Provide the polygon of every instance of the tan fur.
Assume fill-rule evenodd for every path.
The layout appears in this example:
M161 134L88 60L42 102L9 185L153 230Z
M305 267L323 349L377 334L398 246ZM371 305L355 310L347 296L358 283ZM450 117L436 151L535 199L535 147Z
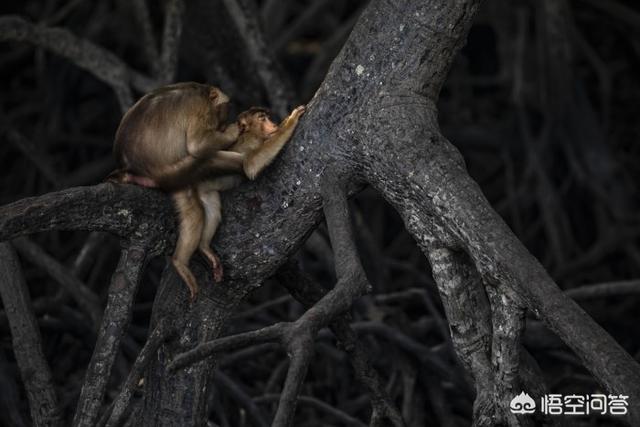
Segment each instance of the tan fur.
M297 107L280 127L275 126L269 119L264 117L265 111L261 109L249 110L252 114L242 113L239 117L238 124L243 130L236 143L227 150L217 152L211 162L218 161L225 163L228 168L237 169L239 174L224 174L201 181L197 185L197 193L201 204L204 210L204 221L202 233L197 242L198 247L205 257L209 259L213 267L214 278L216 282L222 280L222 267L217 256L210 250L210 245L221 219L220 191L224 191L238 186L244 178L255 179L274 159L290 138L298 122L299 118L304 112L304 107ZM177 246L181 248L194 248L196 236L191 233L182 233L182 230L190 230L189 226L181 224L179 237ZM189 221L195 218L186 215L179 218ZM270 134L264 133L265 128L276 132ZM220 169L221 172L229 169Z
M279 128L268 119L267 110L255 107L239 115L237 122L226 127L228 97L216 87L191 82L171 85L160 88L142 97L124 116L116 133L114 151L119 168L107 178L119 183L132 183L148 187L157 187L172 194L178 215L179 228L178 239L172 259L173 266L189 288L192 300L197 295L198 285L188 266L192 254L198 249L211 263L215 282L222 281L222 265L209 246L221 219L220 192L236 187L244 178L255 179L262 170L271 163L291 136L305 107L297 107Z
M208 168L207 160L220 150L227 148L236 141L239 133L237 125L225 126L227 106L229 99L223 92L212 86L190 82L171 85L160 88L142 97L124 116L116 133L114 145L114 154L121 170L132 174L149 178L165 191L183 188L195 181L198 176L203 174L202 168Z
M174 266L189 288L192 299L197 295L198 291L197 281L189 269L188 264L191 256L197 248L203 231L205 216L203 209L198 200L195 188L190 188L173 193L173 197L179 217L179 236L172 260Z
M156 187L172 193L178 215L180 236L172 259L174 266L189 288L192 298L197 294L197 284L188 267L189 259L198 246L203 230L206 215L197 193L197 183L210 172L234 172L239 168L228 168L226 156L211 162L217 151L227 148L237 140L240 131L236 124L226 125L229 98L219 89L210 85L188 82L161 87L142 97L124 116L116 133L114 144L114 152L119 168L107 178L112 181L123 183L132 183L148 187Z

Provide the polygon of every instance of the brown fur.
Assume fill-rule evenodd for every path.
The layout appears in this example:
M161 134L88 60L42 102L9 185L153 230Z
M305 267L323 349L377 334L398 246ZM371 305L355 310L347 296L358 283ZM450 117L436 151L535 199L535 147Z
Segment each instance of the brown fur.
M114 153L120 169L133 175L148 177L165 191L177 190L190 184L203 173L201 169L207 167L207 160L217 152L230 146L237 139L239 131L235 125L224 128L225 124L228 98L223 92L212 86L190 82L162 87L142 97L124 116L116 133L114 145Z
M214 278L217 282L222 279L222 267L216 255L210 250L210 245L221 219L221 209L219 192L233 188L239 185L245 178L254 179L271 163L290 138L298 122L299 118L304 113L304 107L297 107L279 128L266 117L266 109L254 108L239 115L238 122L245 122L241 127L242 131L236 143L227 150L217 152L212 161L220 156L229 155L224 162L235 163L239 173L235 174L223 174L200 181L195 188L204 215L200 216L199 210L194 207L180 213L180 230L177 247L181 249L178 259L179 263L186 265L191 255L197 246L203 254L212 262ZM204 221L200 235L190 231L197 228L188 222L200 220L201 217ZM265 130L275 130L273 133L265 133ZM173 263L176 264L176 256Z
M218 258L209 246L221 219L219 192L239 185L244 177L254 179L276 156L290 137L304 109L298 106L279 128L268 119L268 110L254 107L239 115L237 122L226 127L228 97L216 87L195 83L181 83L160 88L142 97L124 116L116 133L114 151L119 168L109 176L109 180L121 183L131 183L147 187L157 187L172 194L178 215L179 235L172 261L176 270L187 285L193 300L198 292L197 282L187 266L192 255L198 248L211 263L215 281L222 281L222 267Z

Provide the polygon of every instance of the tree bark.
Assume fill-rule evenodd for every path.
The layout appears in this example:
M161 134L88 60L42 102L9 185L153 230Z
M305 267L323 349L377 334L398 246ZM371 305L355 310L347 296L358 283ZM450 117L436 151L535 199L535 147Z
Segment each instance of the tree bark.
M190 304L186 288L171 268L166 269L154 305L153 324L171 323L176 337L162 344L146 371L143 404L137 421L139 425L176 426L200 426L206 422L206 398L215 356L172 373L168 366L178 355L224 334L225 325L238 303L277 271L300 246L322 218L322 207L331 199L322 183L336 174L345 178L341 192L350 196L369 183L400 213L411 235L433 263L438 250L465 256L481 283L495 292L489 302L494 325L480 324L479 329L494 334L492 346L506 345L510 351L496 355L489 354L488 344L472 349L456 348L468 361L477 382L491 374L494 380L511 381L519 343L521 309L527 308L537 315L573 349L593 375L611 393L629 395L630 422L640 426L640 370L636 362L574 302L565 297L539 263L527 251L485 199L476 183L468 176L461 155L438 131L436 100L454 56L463 45L480 1L474 0L395 1L373 0L367 7L312 101L294 136L278 160L256 183L249 183L223 196L223 221L214 243L226 270L225 283L202 287L196 303ZM72 189L0 207L0 241L24 234L58 228L80 228L112 232L127 240L131 233L146 237L151 253L173 246L172 212L166 198L153 191L104 184L96 187ZM498 408L486 409L487 423L506 418L511 425L519 424L505 413L512 385L499 384L494 390ZM199 282L211 282L207 268L192 263ZM497 320L509 327L505 335L494 335ZM351 291L362 283L340 285Z

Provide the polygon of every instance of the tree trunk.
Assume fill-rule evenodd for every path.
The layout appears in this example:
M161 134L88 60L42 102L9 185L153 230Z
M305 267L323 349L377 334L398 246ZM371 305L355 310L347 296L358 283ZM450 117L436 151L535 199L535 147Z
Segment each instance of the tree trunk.
M464 326L466 316L449 296L460 295L468 286L485 307L472 321L478 323L476 332L491 334L480 347L469 346L474 334L450 327L458 354L474 377L478 394L475 417L476 425L526 425L528 421L514 417L507 408L517 386L523 309L527 308L541 318L581 359L586 367L610 393L629 395L630 423L640 425L640 371L636 362L572 301L565 297L541 266L521 244L485 199L476 183L468 175L459 152L439 132L436 105L439 92L455 56L464 43L480 0L399 0L371 0L312 101L293 138L280 157L260 179L223 195L223 223L213 243L225 266L225 282L202 287L196 302L190 304L187 290L171 267L166 268L153 310L152 328L166 332L166 339L145 370L143 403L137 414L138 426L202 426L207 422L206 401L215 355L173 372L170 366L180 354L223 335L228 321L238 304L267 278L275 274L321 221L324 207L335 252L350 252L349 231L343 222L347 206L344 197L370 184L399 212L407 228L430 261L451 323ZM146 256L170 248L173 237L172 210L163 195L147 190L104 184L89 188L78 188L22 201L0 208L0 240L56 228L103 230L142 244ZM352 267L357 261L357 254L350 265L340 257L335 260L340 283L305 314L305 320L341 315L347 301L336 296L356 297L367 285ZM104 389L96 391L86 420L94 420ZM192 263L198 281L211 283L208 269ZM118 337L129 314L123 308L117 317L123 320L110 333ZM292 417L279 411L274 426L288 426ZM333 301L342 307L333 314L326 303ZM300 363L296 375L301 383L306 367ZM295 407L295 401L281 399L280 403ZM111 366L101 366L103 374L108 377ZM327 326L323 319L316 326Z
M274 272L302 243L321 217L321 179L326 170L342 170L351 177L351 193L366 182L376 188L401 214L409 231L426 253L440 246L467 253L485 282L515 296L516 300L539 316L578 354L595 377L612 393L631 395L630 402L640 402L640 380L638 364L573 302L564 296L539 264L528 252L489 205L478 187L468 175L458 151L439 134L435 104L440 88L455 55L463 44L478 3L474 1L396 2L374 0L363 14L314 98L294 138L276 164L256 185L248 185L224 197L224 223L214 245L222 254L224 264L230 266L225 284L208 288L193 309L183 308L189 317L178 345L165 346L158 360L167 360L198 342L219 337L235 304ZM161 425L199 425L203 419L206 379L214 361L209 359L171 376L161 361L149 370L143 425L158 422L157 415L163 410Z

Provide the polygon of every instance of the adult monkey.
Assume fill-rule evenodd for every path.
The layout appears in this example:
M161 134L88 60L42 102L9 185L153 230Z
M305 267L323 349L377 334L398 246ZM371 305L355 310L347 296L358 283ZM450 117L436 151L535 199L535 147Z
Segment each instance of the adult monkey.
M219 191L238 185L237 177L224 176L216 183L214 176L231 172L243 173L252 179L271 162L291 135L304 108L299 107L277 128L264 113L246 115L245 125L254 120L264 125L250 127L256 131L259 126L262 131L257 137L271 142L257 150L254 142L250 151L244 143L245 151L225 151L239 138L241 124L236 123L226 126L229 98L219 89L212 86L189 82L162 87L142 97L124 116L116 133L114 151L119 168L108 177L112 181L157 187L172 194L179 215L179 235L172 263L189 288L193 300L198 292L197 283L188 266L189 258L198 248L211 263L215 282L222 280L222 265L209 245L221 219ZM254 141L256 137L244 139Z
M149 186L157 186L166 191L181 189L193 182L207 170L237 170L237 160L231 163L227 162L225 156L213 156L219 151L232 145L239 137L239 128L237 124L225 125L228 114L229 97L218 88L213 86L189 82L161 87L144 96L131 108L125 114L117 130L114 143L114 153L119 169L110 175L109 179L121 182L132 182Z

